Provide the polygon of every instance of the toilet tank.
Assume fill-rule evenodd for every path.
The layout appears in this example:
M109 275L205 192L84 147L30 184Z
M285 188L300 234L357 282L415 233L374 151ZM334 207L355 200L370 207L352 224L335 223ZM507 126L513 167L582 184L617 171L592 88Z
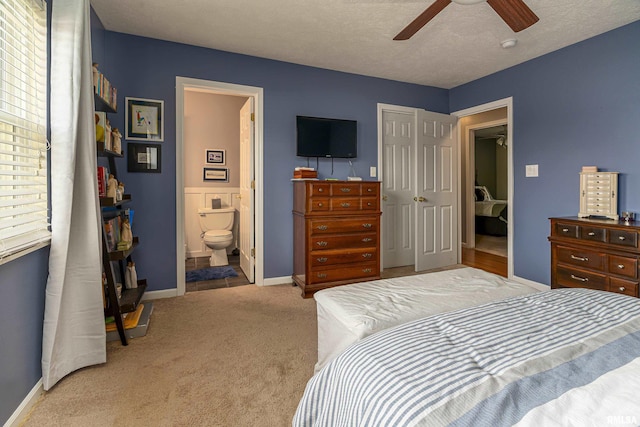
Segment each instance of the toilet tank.
M200 226L202 231L215 230L232 230L234 219L235 208L231 207L224 208L217 209L205 208L198 208L198 215Z

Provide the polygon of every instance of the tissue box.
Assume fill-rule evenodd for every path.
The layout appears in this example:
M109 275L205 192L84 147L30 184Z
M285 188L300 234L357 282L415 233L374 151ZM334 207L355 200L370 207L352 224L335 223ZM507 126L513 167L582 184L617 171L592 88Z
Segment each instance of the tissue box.
M217 198L212 198L211 202L211 208L214 209L220 209L221 207L221 199Z

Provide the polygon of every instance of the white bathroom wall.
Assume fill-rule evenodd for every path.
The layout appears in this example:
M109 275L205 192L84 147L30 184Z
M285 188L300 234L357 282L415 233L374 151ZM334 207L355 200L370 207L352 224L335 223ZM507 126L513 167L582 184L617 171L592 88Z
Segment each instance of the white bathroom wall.
M210 256L211 252L203 242L200 236L202 232L200 228L197 209L203 207L211 207L211 199L216 198L221 199L222 208L231 206L236 208L233 230L234 242L227 250L229 254L233 249L238 247L239 227L239 210L240 206L239 191L239 187L185 187L185 233L186 255L187 258Z

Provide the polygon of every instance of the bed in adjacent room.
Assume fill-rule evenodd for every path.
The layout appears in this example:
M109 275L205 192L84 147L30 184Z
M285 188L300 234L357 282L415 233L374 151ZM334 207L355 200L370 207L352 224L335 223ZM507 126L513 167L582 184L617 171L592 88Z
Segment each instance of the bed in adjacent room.
M600 426L620 422L638 426L640 420L640 312L640 299L616 293L586 289L568 288L531 293L426 317L378 332L352 345L329 363L309 381L293 420L293 426L395 426L549 426Z
M314 294L317 305L318 333L318 361L316 365L316 372L350 345L378 331L430 315L476 305L482 303L535 292L535 288L469 266L446 271L365 282L326 289Z
M475 186L475 230L476 234L499 236L507 236L508 214L508 202L505 200L495 200L489 191L486 186Z

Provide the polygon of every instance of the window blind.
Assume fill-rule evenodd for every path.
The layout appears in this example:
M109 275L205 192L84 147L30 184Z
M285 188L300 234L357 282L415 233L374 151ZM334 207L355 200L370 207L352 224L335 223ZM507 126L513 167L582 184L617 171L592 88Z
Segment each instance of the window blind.
M50 239L47 197L47 154L48 144L46 136L47 69L46 46L46 4L40 0L0 0L0 261Z

